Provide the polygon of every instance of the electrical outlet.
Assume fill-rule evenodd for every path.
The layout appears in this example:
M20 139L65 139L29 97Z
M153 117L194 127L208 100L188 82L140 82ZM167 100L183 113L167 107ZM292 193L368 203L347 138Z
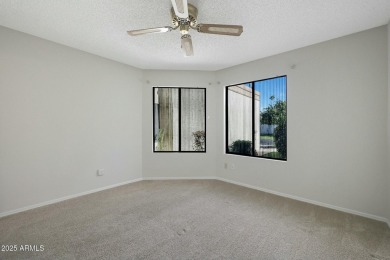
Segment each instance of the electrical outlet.
M227 170L228 168L228 163L226 161L224 164L224 169Z
M103 176L104 174L104 169L98 169L97 172L97 176Z

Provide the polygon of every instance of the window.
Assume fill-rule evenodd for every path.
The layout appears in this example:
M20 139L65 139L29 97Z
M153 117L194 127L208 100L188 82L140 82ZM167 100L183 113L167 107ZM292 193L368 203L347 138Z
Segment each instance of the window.
M226 88L226 153L231 154L280 160L287 160L287 76L278 77L228 86Z
M153 126L154 152L206 152L206 88L184 88L162 87L153 87Z

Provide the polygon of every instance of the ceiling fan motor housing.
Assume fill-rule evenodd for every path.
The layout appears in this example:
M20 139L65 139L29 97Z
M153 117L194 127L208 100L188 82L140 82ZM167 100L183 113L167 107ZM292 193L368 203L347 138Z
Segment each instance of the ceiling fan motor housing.
M187 34L189 29L191 28L196 29L197 21L198 9L194 6L192 4L188 4L188 17L183 19L184 18L181 18L176 15L173 6L171 9L171 14L173 27L179 27L180 30L182 34Z

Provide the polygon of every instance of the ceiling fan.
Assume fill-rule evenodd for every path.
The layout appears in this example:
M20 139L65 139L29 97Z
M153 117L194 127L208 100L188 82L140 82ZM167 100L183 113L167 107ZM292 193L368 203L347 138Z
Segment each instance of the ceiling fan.
M243 27L240 25L209 24L198 24L197 19L198 11L196 7L188 3L187 4L187 0L171 0L172 4L171 13L173 26L168 26L152 28L145 29L133 30L126 32L131 36L135 36L154 33L160 33L169 32L173 30L179 29L181 33L181 47L184 52L184 56L194 56L192 41L191 36L188 31L191 29L196 30L201 33L215 34L224 35L236 36L240 36L243 31Z

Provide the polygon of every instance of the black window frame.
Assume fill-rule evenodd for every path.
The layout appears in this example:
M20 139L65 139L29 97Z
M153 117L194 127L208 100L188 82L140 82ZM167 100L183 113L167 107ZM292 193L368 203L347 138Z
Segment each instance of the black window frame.
M196 87L160 87L156 86L158 87L153 87L152 92L153 90L153 98L152 100L153 110L153 153L206 153L207 149L207 90L206 88ZM181 151L181 89L194 89L203 90L204 92L204 117L205 123L204 121L205 141L205 147L204 151ZM178 140L178 151L156 151L155 146L156 131L155 124L155 108L154 104L155 96L155 89L178 89Z
M235 155L254 158L282 161L287 161L288 152L285 159L279 158L275 158L260 156L255 156L255 147L254 143L255 137L255 112L254 114L255 106L255 96L254 83L258 82L275 79L285 77L286 79L286 115L288 111L288 105L287 101L288 97L287 93L288 93L287 89L288 83L287 75L280 76L272 77L269 78L241 83L238 83L225 86L225 153L231 155ZM230 152L229 149L229 137L228 132L229 134L228 123L228 88L239 85L243 85L245 84L251 84L252 90L252 141L252 155L247 155L238 153ZM288 135L287 129L288 125L286 121L286 130ZM286 143L288 139L288 136L286 136ZM286 119L287 121L288 114ZM286 145L287 147L287 142Z

